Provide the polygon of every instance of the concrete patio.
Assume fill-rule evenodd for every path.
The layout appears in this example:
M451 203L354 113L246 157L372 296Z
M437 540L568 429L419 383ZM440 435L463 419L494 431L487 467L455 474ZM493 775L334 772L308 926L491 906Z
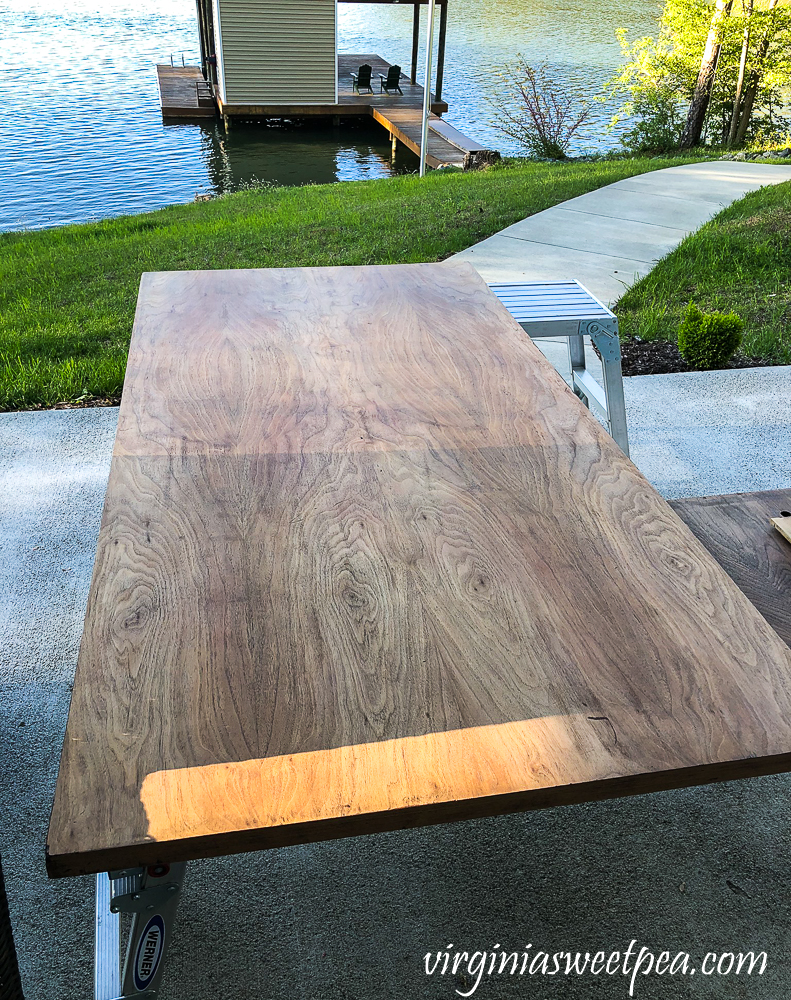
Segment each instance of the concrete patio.
M468 986L448 978L425 978L422 956L452 944L471 951L533 944L534 949L624 950L633 938L654 949L686 950L699 960L708 951L766 950L771 961L761 981L647 977L634 994L643 998L749 996L785 999L791 967L787 946L791 923L788 831L791 827L791 777L780 776L195 863L190 869L163 996L177 1000L207 1000L222 997L288 1000L451 997ZM116 408L0 414L0 485L3 499L0 622L3 654L0 669L0 841L27 998L91 997L92 878L48 882L44 868L44 845L117 418ZM791 486L789 368L626 379L626 395L634 461L662 493L676 496ZM586 977L524 980L495 977L481 984L479 996L555 998L628 995L628 983Z

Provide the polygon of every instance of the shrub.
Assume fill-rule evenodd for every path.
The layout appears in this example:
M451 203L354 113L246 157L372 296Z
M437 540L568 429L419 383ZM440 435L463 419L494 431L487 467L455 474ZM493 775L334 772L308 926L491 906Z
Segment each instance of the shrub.
M506 90L491 103L495 111L493 126L517 142L532 155L552 159L562 160L567 158L567 150L591 115L592 106L575 95L563 91L546 66L533 67L519 54L515 64L506 66L501 76Z
M685 117L675 95L670 91L657 86L653 89L635 89L631 100L624 110L631 114L634 120L633 126L620 137L621 144L630 151L635 153L650 152L654 153L666 151L678 147L685 123Z
M692 368L698 370L707 370L725 368L742 341L744 322L736 313L704 313L691 301L688 305L678 332L678 345L680 353Z

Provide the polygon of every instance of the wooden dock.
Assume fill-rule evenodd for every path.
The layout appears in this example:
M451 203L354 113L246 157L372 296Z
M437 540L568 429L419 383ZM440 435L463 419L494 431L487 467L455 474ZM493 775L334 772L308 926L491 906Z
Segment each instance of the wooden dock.
M202 117L214 117L217 113L217 108L209 86L198 66L175 67L167 64L157 64L157 72L163 117L187 118Z
M391 65L376 54L340 54L338 61L339 83L339 103L343 108L361 104L371 116L419 157L421 140L424 88L413 83L402 73L401 86L404 95L379 93L379 74L386 76ZM433 168L444 166L462 166L466 153L485 148L442 120L440 115L449 109L445 101L438 101L432 96L426 163ZM351 74L365 63L371 64L374 94L358 94L352 90Z
M198 66L177 67L157 65L163 117L209 117L219 111L226 119L299 118L318 116L338 118L357 116L371 116L395 138L419 156L420 150L423 104L423 87L411 83L409 77L402 73L401 82L402 94L381 92L379 75L386 76L391 64L376 54L343 53L338 55L338 101L334 104L312 105L224 105L219 97L213 98ZM429 167L462 166L468 152L480 151L486 148L462 133L440 117L448 108L448 104L432 95L427 154L426 159ZM372 66L372 92L357 93L353 88L351 74L366 63Z

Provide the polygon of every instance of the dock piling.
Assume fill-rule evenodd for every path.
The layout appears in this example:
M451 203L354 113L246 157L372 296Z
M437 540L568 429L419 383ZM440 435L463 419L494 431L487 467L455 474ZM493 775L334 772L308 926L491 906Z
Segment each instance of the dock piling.
M413 24L412 50L411 61L411 71L410 82L414 87L417 83L417 67L419 40L420 22L420 3L414 3Z
M446 39L448 4L443 2L440 6L440 20L438 44L436 79L436 99L441 101L444 72L444 66Z

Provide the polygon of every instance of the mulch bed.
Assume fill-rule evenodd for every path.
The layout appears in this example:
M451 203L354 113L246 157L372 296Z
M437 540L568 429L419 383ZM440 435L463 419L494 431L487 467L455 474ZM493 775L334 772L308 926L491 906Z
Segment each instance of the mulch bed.
M687 364L680 353L676 344L666 341L643 341L637 337L622 342L621 347L623 376L628 376L688 372L692 370ZM771 366L777 364L773 360L761 357L750 357L737 353L727 367L731 369Z

